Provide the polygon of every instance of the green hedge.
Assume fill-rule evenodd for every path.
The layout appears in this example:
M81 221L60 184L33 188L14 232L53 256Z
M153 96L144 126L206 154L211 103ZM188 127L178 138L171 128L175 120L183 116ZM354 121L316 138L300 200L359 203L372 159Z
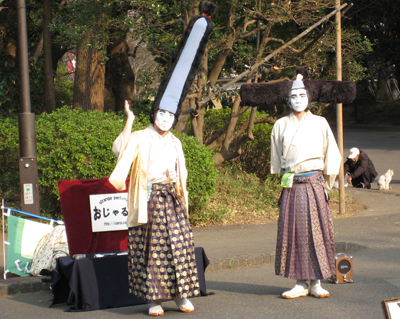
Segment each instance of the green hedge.
M60 180L91 179L102 178L110 175L116 164L116 159L111 150L113 141L123 129L126 119L124 115L94 111L83 112L82 110L74 110L64 107L51 114L36 115L36 130L40 201L40 215L58 219L62 219L61 210L56 182ZM213 154L211 150L199 144L194 138L179 134L184 150L189 175L188 179L189 201L192 208L203 205L214 192L215 178L216 174L212 158ZM18 133L18 122L16 118L2 118L0 124L0 158L3 165L0 166L0 189L1 197L15 205L19 204L19 181L18 160L19 156ZM140 118L137 115L133 130L143 129L149 125L148 116Z
M215 162L212 158L215 154L212 149L200 144L200 142L195 138L182 133L172 132L182 141L186 164L188 172L187 188L189 193L190 211L190 216L201 214L203 210L207 205L210 197L215 193L216 178L218 173L215 167Z

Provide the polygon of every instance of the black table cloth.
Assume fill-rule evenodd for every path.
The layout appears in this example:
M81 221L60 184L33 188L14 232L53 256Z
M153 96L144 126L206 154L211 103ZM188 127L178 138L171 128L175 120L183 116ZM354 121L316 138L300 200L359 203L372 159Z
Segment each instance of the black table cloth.
M83 311L144 304L143 300L129 293L128 272L128 264L127 255L118 255L119 253L108 253L100 258L95 258L95 254L86 255L86 258L80 259L75 259L70 256L59 258L53 278L53 288L54 298L51 306L60 303L66 303L73 295L73 307L69 310L78 310ZM195 247L195 254L200 286L200 291L202 296L206 295L206 288L204 272L209 263L208 259L202 247Z

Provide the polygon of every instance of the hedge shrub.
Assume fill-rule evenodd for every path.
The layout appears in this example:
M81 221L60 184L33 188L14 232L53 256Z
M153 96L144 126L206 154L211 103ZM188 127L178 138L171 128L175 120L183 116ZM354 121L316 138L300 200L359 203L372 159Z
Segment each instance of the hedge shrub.
M110 175L116 164L116 159L111 150L113 141L123 129L126 115L93 111L72 110L64 106L55 112L36 116L36 130L40 204L40 215L62 220L61 210L56 182L60 180L91 179L102 178ZM212 160L212 152L189 137L183 134L179 134L185 152L186 162L189 173L188 184L190 206L195 207L207 201L208 197L214 192L215 178L214 162ZM18 134L18 122L16 118L3 118L0 123L0 158L3 165L0 166L0 174L1 178L0 191L2 197L6 202L19 203L19 182L18 159L19 155ZM149 125L148 115L144 118L136 117L133 130L143 129Z
M218 173L215 167L215 162L212 158L215 154L212 149L200 144L200 142L194 137L181 133L173 132L182 142L183 149L185 156L186 166L189 173L187 181L187 188L189 193L190 211L190 216L194 216L194 214L201 214L203 209L207 206L209 199L215 192L216 178Z

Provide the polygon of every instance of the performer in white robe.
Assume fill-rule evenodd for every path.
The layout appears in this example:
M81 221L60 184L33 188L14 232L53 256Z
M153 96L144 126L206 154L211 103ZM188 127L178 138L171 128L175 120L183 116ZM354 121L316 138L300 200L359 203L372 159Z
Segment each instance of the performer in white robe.
M113 150L118 159L117 165L109 179L110 183L118 190L125 190L125 181L131 166L131 173L128 194L128 264L130 293L145 300L150 302L149 314L153 316L164 315L161 300L173 299L182 312L194 312L193 304L186 298L200 296L200 289L197 272L193 237L188 217L186 181L187 172L181 142L169 131L175 119L175 115L167 111L160 110L156 112L154 124L143 130L131 133L134 117L127 101L125 101L125 112L127 116L127 121L123 131L114 142Z
M206 0L203 6L203 15L196 16L191 19L176 49L160 85L151 110L150 117L151 126L144 130L131 132L135 114L129 109L129 103L125 101L126 124L123 131L113 144L113 150L118 158L117 165L109 179L110 183L119 190L125 190L125 181L131 167L131 173L128 194L128 264L130 292L150 302L149 315L154 316L164 315L162 300L174 300L181 311L186 312L194 311L193 305L187 298L200 295L192 231L188 220L188 193L186 189L187 171L181 142L169 130L178 120L182 104L197 73L213 28L211 17L217 10L217 6Z
M350 82L326 81L302 81L303 75L309 73L304 69L299 69L296 81L270 84L247 84L242 86L241 91L242 102L246 105L270 105L283 101L285 94L292 110L290 114L276 121L271 134L271 174L283 174L282 183L283 189L279 203L280 213L278 223L278 227L275 264L275 271L277 275L297 280L294 288L281 294L283 298L289 299L312 295L320 298L329 297L329 292L321 287L321 279L332 277L335 272L335 247L333 222L328 203L328 197L326 191L330 190L341 165L342 159L333 134L326 120L319 116L314 115L309 111L312 100L319 100L337 102L343 100L351 102L355 96L355 84Z
M280 214L278 222L278 229L275 268L276 274L298 280L293 289L282 294L284 298L295 298L311 294L321 298L329 296L329 292L321 287L320 280L332 276L335 272L335 249L333 223L323 185L324 181L323 174L327 177L327 182L333 182L338 173L341 162L341 156L331 130L326 120L306 110L310 105L301 75L298 75L298 81L294 81L289 99L292 113L276 122L271 135L271 173L275 174L294 173L293 185L283 190L279 204L280 208ZM311 280L310 292L308 285L307 280ZM326 187L331 189L331 184Z
M324 175L331 175L336 176L338 173L338 160L341 161L341 157L334 137L330 127L325 118L312 114L309 110L304 112L304 114L299 121L294 112L276 121L271 136L271 174L283 174L287 172L299 173L318 170L323 172Z

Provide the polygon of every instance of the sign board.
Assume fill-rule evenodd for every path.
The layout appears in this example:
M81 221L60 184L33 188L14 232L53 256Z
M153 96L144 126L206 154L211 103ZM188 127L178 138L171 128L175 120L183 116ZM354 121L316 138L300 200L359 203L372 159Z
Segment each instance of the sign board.
M127 208L127 203L128 193L115 193L113 194L109 194L89 195L90 199L91 220L92 228L92 232L100 232L122 230L127 230L127 217L128 213Z
M391 319L400 318L400 298L393 298L391 299L383 300L381 303L383 310L385 318L386 319Z
M33 185L30 183L25 183L23 184L24 196L24 203L27 204L33 204Z

